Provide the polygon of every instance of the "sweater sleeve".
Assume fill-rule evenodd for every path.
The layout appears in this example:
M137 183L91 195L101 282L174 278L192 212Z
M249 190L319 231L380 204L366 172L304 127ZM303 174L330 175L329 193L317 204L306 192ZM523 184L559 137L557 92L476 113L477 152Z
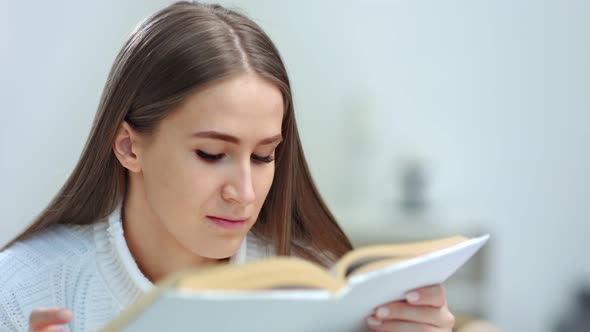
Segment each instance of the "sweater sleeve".
M5 294L1 294L0 297L0 331L17 331L22 330L22 328L20 329L16 326L15 322L10 318L7 308L9 306L9 302L7 304L3 295Z
M18 331L18 330L12 323L9 319L4 310L0 309L0 330L3 331Z
M14 281L13 278L26 270L26 268L21 263L14 259L13 254L10 249L0 252L0 331L26 331L28 323L28 318L24 317L23 313L13 293L12 285Z

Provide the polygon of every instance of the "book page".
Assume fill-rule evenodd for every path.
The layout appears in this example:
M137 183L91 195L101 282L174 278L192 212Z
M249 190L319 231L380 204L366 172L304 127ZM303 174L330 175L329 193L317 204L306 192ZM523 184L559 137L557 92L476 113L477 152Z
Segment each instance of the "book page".
M246 291L269 289L300 288L300 289L311 288L322 289L335 293L347 284L341 280L335 279L322 267L314 263L293 257L277 257L243 265L229 265L210 267L186 272L179 276L174 286L179 289L194 290L223 290Z
M134 332L175 330L180 331L270 331L293 332L319 331L358 332L370 331L366 323L366 318L377 306L392 301L403 299L407 291L430 285L442 283L469 259L488 240L488 236L474 238L444 249L377 270L349 277L348 285L335 295L322 290L265 290L252 293L235 293L204 291L191 292L174 289L166 289L151 305L142 309L139 315L125 318L107 328L102 332Z
M414 257L455 245L468 240L466 237L458 236L425 241L405 243L385 245L378 245L359 248L352 251L343 256L331 270L335 278L343 280L357 269L363 265L384 259L404 259Z

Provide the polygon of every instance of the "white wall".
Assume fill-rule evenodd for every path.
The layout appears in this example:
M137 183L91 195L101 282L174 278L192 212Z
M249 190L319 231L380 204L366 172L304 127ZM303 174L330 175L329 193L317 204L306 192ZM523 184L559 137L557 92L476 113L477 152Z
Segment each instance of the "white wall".
M46 2L13 1L0 3L0 94L1 98L0 143L0 200L2 208L0 214L0 243L10 238L46 206L51 197L57 192L75 165L87 137L108 72L120 47L137 22L161 6L165 2L73 1Z
M590 266L587 262L590 207L590 32L590 1L487 0L409 1L222 1L240 6L260 23L274 39L285 58L293 83L299 123L311 168L324 196L337 215L346 220L349 205L385 221L395 193L393 173L404 158L418 156L428 162L431 183L430 194L437 216L448 223L481 220L492 230L495 251L492 260L493 307L489 318L509 331L550 331L553 320L564 311L575 280L590 280ZM30 3L16 2L0 4L0 88L2 99L0 134L0 242L7 240L30 220L59 188L74 165L84 143L107 72L126 35L139 20L166 2L92 2Z

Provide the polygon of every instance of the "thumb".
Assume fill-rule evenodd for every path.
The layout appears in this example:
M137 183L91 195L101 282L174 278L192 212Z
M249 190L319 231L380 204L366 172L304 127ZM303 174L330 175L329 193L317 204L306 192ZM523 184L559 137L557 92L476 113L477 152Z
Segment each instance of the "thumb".
M29 327L31 331L36 331L48 327L52 325L59 325L68 323L72 318L72 314L70 310L63 308L40 308L42 309L37 309L32 312L29 319Z

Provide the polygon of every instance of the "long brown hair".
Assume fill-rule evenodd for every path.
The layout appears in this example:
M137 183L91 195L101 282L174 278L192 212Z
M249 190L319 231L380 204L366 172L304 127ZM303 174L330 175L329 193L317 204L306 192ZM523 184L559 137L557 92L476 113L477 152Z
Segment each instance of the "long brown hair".
M161 120L169 114L194 90L206 84L244 72L253 72L275 84L281 90L284 101L284 115L282 125L283 142L276 148L275 178L252 232L273 243L277 255L298 255L324 265L334 261L353 247L324 203L313 181L303 153L295 119L290 85L286 70L278 51L271 40L258 25L243 15L220 6L186 2L176 2L148 17L136 28L119 53L109 74L89 137L77 165L59 192L28 228L9 244L25 239L54 224L89 224L99 221L113 212L125 191L126 181L126 170L115 157L112 147L118 127L124 120L141 133L150 134Z

